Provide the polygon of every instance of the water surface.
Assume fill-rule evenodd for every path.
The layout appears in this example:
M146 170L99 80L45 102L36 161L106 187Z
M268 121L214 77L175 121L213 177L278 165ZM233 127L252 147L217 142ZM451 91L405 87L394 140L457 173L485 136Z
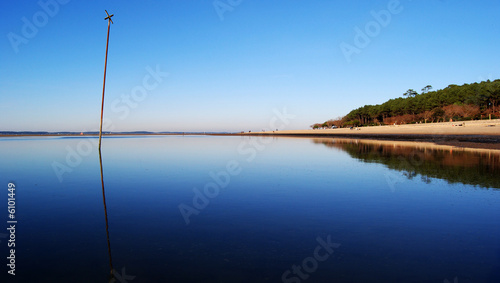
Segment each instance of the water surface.
M2 263L2 282L108 282L112 273L117 282L442 282L500 282L500 212L499 155L491 152L448 151L428 148L394 146L341 139L311 139L236 137L167 136L163 137L116 137L103 139L102 166L107 222L104 207L99 156L95 138L0 138L0 185L4 187L0 207L7 228L7 184L12 181L16 186L16 277L7 275L7 242L0 232Z

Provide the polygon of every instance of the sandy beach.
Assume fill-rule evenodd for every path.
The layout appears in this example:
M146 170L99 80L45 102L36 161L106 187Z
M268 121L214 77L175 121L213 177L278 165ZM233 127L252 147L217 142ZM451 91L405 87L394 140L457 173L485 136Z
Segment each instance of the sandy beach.
M260 135L318 137L338 137L357 138L381 140L393 140L406 141L429 142L436 144L447 145L459 147L494 149L500 149L500 119L494 120L485 120L458 122L435 123L400 125L380 126L362 127L350 129L349 128L308 130L291 130L260 132L244 133L241 135Z

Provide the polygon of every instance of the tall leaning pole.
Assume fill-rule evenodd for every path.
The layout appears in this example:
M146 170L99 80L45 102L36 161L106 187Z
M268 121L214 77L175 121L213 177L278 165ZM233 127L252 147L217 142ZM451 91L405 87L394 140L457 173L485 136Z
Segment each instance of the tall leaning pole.
M113 22L111 18L115 15L109 15L107 11L108 10L105 10L107 17L103 19L108 20L107 38L106 47L105 61L104 70L103 88L102 95L101 116L100 123L99 140L99 144L98 146L100 152L101 146L102 131L103 117L104 102L105 88L106 79L107 61L108 50L109 40L110 26Z

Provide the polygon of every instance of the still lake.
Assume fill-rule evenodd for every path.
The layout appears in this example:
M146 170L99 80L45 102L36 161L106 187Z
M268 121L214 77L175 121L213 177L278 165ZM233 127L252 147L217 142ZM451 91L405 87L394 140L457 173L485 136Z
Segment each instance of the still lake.
M486 151L454 151L418 146L339 139L282 138L197 136L129 136L103 138L101 157L96 146L97 138L75 137L0 138L0 210L4 228L0 230L1 282L347 282L500 282L500 154ZM15 184L15 276L9 275L9 260L8 187L9 182Z

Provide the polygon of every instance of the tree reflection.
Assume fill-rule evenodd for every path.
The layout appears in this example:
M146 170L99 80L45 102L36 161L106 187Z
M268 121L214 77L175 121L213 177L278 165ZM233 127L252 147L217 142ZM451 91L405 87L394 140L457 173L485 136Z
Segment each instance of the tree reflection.
M483 187L500 189L500 154L495 151L482 150L482 151L465 150L435 146L431 146L427 144L410 145L399 142L347 139L328 138L312 139L315 144L322 144L328 147L340 149L346 152L352 157L361 161L369 163L378 163L386 165L389 168L402 172L405 177L411 180L420 175L422 181L426 183L430 183L432 178L437 178L446 180L450 183L460 183Z

